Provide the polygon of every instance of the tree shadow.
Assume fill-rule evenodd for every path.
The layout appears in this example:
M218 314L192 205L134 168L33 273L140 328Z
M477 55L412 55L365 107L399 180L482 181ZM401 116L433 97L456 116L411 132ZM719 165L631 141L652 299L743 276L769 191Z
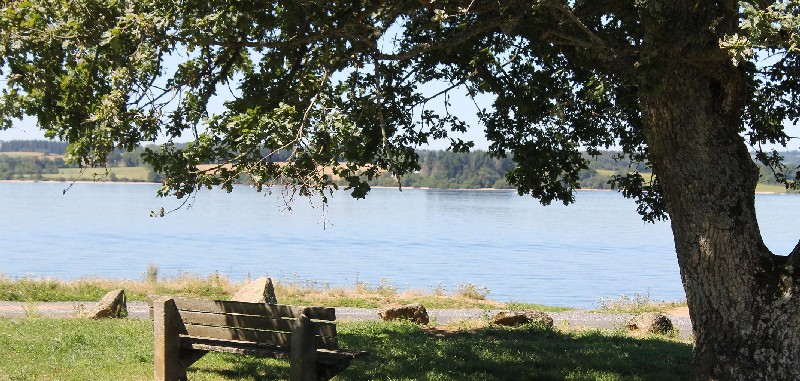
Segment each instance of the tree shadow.
M334 380L599 380L688 380L692 349L690 344L658 338L634 338L606 331L562 332L533 325L516 328L493 327L445 333L423 329L410 323L357 322L342 325L340 336L343 348L370 351L369 357L357 360ZM197 363L195 371L213 373L228 379L246 380L253 379L286 379L288 375L288 361L268 361L240 356L225 356L225 370Z

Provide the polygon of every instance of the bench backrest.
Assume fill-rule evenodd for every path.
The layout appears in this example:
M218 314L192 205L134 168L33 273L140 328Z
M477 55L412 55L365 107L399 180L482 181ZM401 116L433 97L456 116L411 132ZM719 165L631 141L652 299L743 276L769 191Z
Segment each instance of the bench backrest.
M304 314L313 322L311 330L314 335L317 349L339 349L335 320L335 309L323 307L304 307L258 303L180 298L172 298L180 320L178 331L181 335L228 341L232 340L288 347L292 342L291 335L299 317Z

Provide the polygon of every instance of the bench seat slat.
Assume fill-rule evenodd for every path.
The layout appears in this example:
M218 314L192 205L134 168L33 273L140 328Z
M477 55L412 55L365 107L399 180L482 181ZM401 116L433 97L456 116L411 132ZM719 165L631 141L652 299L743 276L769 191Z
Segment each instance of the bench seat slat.
M249 303L233 301L205 300L201 299L179 298L174 298L177 309L181 310L217 313L234 313L246 315L256 315L274 317L280 317L297 318L304 312L304 307L283 305L276 305L260 303ZM308 307L308 317L313 320L335 321L335 309L326 307Z
M225 327L188 324L184 324L185 328L185 334L189 336L223 340L231 340L258 343L263 342L271 343L280 346L289 346L291 343L291 334L283 332L266 331Z
M275 358L286 359L290 358L290 347L273 346L249 342L225 341L191 337L181 337L181 348L185 349L211 351L238 354L259 357Z
M188 324L184 324L184 329L179 333L194 337L224 340L230 340L255 343L270 343L279 346L289 346L291 343L291 333L261 330L256 330L245 328L226 327ZM328 349L334 350L339 348L338 339L334 337L315 336L315 341L317 348Z
M185 349L211 351L247 355L255 357L282 358L287 360L290 356L289 347L284 347L245 342L226 341L197 338L183 337L181 340L181 348ZM317 349L317 360L323 364L335 364L346 360L350 360L366 356L369 354L364 351Z

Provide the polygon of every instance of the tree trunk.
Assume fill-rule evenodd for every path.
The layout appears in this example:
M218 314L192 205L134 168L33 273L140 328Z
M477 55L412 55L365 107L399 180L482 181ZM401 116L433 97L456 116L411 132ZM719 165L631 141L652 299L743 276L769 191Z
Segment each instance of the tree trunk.
M654 170L662 186L670 215L680 270L687 297L696 342L691 372L693 380L800 380L800 305L796 296L798 272L794 263L799 254L788 257L773 255L763 242L755 215L754 196L758 172L740 132L745 86L744 72L730 64L708 69L713 65L697 65L673 56L664 58L663 77L648 82L649 88L639 93L645 124L645 136Z

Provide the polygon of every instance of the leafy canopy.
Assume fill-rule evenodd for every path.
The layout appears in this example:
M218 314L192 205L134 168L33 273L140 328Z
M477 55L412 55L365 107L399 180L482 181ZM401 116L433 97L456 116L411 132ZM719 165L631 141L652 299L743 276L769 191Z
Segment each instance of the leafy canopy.
M167 176L160 194L183 197L199 188L219 185L229 190L236 179L245 175L261 188L284 183L300 194L322 194L335 187L332 175L346 179L354 197L363 197L370 188L365 182L386 170L398 177L419 169L415 148L434 139L450 139L452 150L468 150L473 144L447 135L470 127L451 111L448 94L458 89L472 96L489 95L493 104L477 113L496 156L511 156L517 165L507 176L522 194L531 194L546 204L553 201L572 202L580 171L588 167L580 151L598 154L599 150L618 145L633 164L632 174L617 177L613 184L638 201L640 212L648 219L664 218L665 209L657 177L644 177L633 169L649 159L638 95L649 90L648 81L660 75L661 46L653 41L673 35L660 19L660 1L561 0L513 1L445 0L391 1L54 0L4 0L0 13L0 75L4 80L0 109L2 128L10 128L14 119L33 115L48 137L69 141L69 158L83 166L101 166L114 148L132 149L161 135L171 140L158 150L147 150L145 160ZM747 71L750 97L741 118L741 133L787 186L797 187L797 175L783 165L779 153L760 149L765 143L787 145L784 122L798 123L800 82L800 1L749 1L709 7L697 17L721 17L720 8L740 13L738 34L706 33L719 41L721 56L683 58L679 52L667 52L693 66L710 60L732 60ZM182 148L170 142L189 138L192 142Z

